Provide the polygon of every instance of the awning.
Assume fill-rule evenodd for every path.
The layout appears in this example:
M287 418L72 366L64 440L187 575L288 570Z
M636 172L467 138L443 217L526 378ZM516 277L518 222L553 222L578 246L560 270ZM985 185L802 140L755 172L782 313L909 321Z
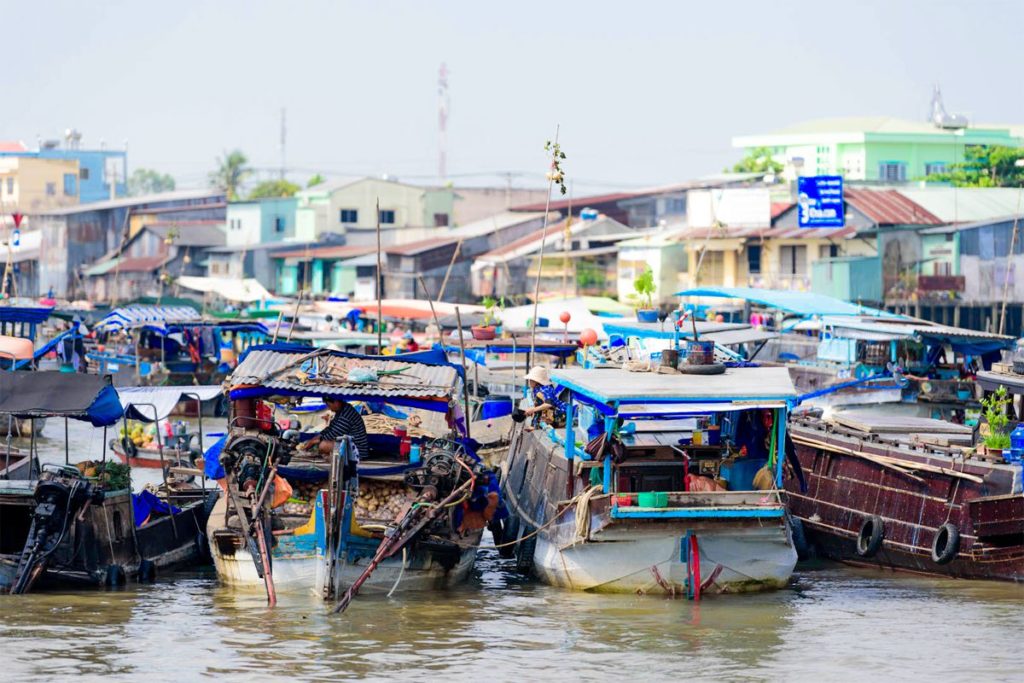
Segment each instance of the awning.
M902 316L855 304L831 297L810 292L764 289L748 287L701 287L676 292L677 297L712 297L740 299L783 311L805 316L820 315L842 315L863 316L868 315L901 320Z
M4 305L0 307L0 322L13 323L33 323L37 324L46 321L53 311L53 307L23 306L16 306Z
M248 303L267 300L274 297L258 280L251 278L242 279L238 278L185 276L181 276L174 283L191 290L214 294L229 301Z
M109 426L114 424L122 417L123 409L117 392L111 384L108 376L42 371L16 371L0 373L0 414L8 414L21 418L46 417L65 417L89 422L94 426Z
M203 321L200 315L194 308L181 306L130 306L113 310L96 324L95 330L108 332L145 327L153 327L160 328L165 326L169 323L190 323Z
M197 395L201 403L222 396L223 388L218 386L169 386L147 387L122 387L118 389L122 403L125 407L125 417L129 419L148 421L154 421L154 405L157 419L166 419L180 401L194 401Z

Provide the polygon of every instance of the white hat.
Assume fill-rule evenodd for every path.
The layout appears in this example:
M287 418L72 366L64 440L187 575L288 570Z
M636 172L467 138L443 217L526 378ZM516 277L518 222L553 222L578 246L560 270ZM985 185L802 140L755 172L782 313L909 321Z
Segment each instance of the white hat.
M526 380L532 380L542 385L547 385L551 384L550 374L547 368L540 366L534 366L525 377Z

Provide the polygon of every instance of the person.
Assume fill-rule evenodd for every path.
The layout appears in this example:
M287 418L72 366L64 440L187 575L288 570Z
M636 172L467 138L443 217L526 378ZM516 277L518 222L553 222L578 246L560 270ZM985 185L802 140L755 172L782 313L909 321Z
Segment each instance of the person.
M328 409L334 413L327 426L316 436L302 444L301 450L311 450L316 446L321 454L328 454L333 450L335 443L345 436L351 437L357 452L354 456L355 461L362 457L366 457L369 452L366 428L363 420L359 413L349 402L336 398L326 398L325 403Z
M416 341L411 330L408 330L403 336L403 352L410 353L419 351L420 347Z
M558 397L558 392L551 382L550 374L547 368L535 365L526 376L529 387L530 394L533 399L534 406L523 411L526 415L534 417L534 425L539 420L555 428L565 427L566 421L566 405Z

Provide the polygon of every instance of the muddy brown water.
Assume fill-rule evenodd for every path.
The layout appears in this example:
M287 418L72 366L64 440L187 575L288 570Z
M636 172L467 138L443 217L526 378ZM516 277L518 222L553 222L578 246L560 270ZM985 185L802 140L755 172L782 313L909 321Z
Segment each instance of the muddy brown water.
M38 676L47 681L82 674L86 679L180 681L208 678L235 680L370 678L376 680L526 681L540 679L641 681L718 680L906 680L939 677L944 680L1021 680L1024 625L1024 585L943 580L832 565L798 570L789 588L767 594L708 597L699 603L653 597L576 593L557 590L520 577L492 551L483 551L469 583L446 592L358 598L344 615L335 616L314 596L283 595L276 610L267 609L261 593L235 591L219 586L212 569L161 576L156 584L104 591L39 593L26 596L0 596L0 660L5 681ZM40 444L46 460L63 461L63 423L50 423ZM101 438L89 428L71 425L72 452L97 454Z

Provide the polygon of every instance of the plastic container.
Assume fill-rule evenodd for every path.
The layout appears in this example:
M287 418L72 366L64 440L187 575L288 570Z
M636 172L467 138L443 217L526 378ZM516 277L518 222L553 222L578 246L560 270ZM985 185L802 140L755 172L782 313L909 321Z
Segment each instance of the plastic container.
M692 365L709 365L714 363L714 342L710 341L689 341L687 344L687 364Z
M1011 444L1010 453L1011 461L1021 461L1024 457L1024 423L1019 423L1015 429L1011 432L1010 437Z
M421 460L421 447L419 443L414 442L410 444L409 455L409 460L410 464L419 464Z
M625 507L634 506L636 503L636 498L634 494L618 494L615 498L615 505L619 507Z
M662 508L667 507L668 499L668 494L664 492L645 492L638 494L638 503L639 507L654 508Z

